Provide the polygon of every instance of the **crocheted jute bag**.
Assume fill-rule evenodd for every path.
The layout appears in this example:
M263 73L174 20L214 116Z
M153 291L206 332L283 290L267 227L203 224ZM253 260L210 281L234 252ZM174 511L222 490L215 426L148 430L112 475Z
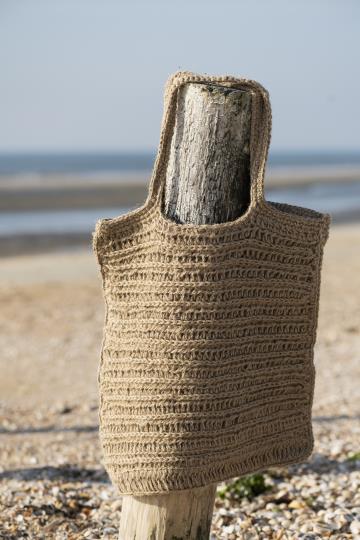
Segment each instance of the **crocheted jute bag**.
M106 310L98 376L100 400L100 437L105 468L121 494L144 495L198 487L273 466L295 463L308 457L313 447L311 416L314 384L313 349L316 337L322 255L329 228L330 216L307 209L265 200L263 182L271 131L271 109L267 91L256 81L228 76L210 76L179 71L167 81L160 141L146 201L141 207L113 219L99 219L93 234L93 245L100 268ZM252 95L252 119L250 143L251 202L245 214L230 222L203 225L181 224L169 220L163 213L162 202L171 138L174 128L177 93L180 86L190 82L213 82L250 91Z

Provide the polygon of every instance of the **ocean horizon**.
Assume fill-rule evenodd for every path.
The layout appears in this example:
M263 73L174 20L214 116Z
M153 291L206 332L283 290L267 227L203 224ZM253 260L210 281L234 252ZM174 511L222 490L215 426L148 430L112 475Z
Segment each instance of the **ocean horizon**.
M34 153L0 154L0 183L3 199L0 214L0 241L5 238L49 235L84 235L89 238L97 220L102 217L112 218L136 207L132 197L146 198L146 178L154 166L155 152L134 153ZM344 221L358 219L360 215L360 152L271 152L268 161L270 173L266 186L266 199L291 204L330 213L335 221ZM114 186L122 184L124 179L121 197L114 198ZM270 180L272 175L278 179L282 177L283 181L277 184ZM110 187L106 187L106 179L113 181Z
M96 221L101 218L113 218L134 209L132 208L107 206L99 207L92 208L76 208L37 211L33 210L0 212L0 238L32 235L55 234L84 234L90 236L95 226ZM291 204L323 212L329 212L335 221L344 221L357 219L360 215L360 182L343 182L331 184L317 183L312 185L296 187L274 188L266 188L266 196L267 200Z
M151 171L157 152L146 152L36 152L32 153L26 152L0 153L0 176L36 174L40 175L53 174L77 174L81 175L95 173L105 173L144 172ZM308 167L314 167L318 168L334 166L341 167L360 167L360 150L338 151L310 151L301 150L297 151L270 151L268 161L268 167L277 169L286 168L294 169Z

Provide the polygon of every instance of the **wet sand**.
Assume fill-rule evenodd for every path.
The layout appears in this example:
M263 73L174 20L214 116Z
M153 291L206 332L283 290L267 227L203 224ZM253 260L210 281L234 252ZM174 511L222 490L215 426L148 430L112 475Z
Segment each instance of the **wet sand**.
M53 210L109 207L132 208L141 205L146 198L148 186L151 176L151 171L146 172L128 173L109 175L95 175L78 177L70 174L66 175L20 176L0 177L0 211ZM300 187L318 183L334 183L346 181L360 181L360 167L351 166L332 166L326 167L320 167L274 168L268 170L266 174L266 184L268 188Z

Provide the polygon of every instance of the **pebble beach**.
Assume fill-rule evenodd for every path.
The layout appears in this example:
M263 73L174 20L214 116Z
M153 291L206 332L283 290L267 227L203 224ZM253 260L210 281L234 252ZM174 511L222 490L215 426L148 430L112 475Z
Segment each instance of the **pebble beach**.
M102 466L98 434L97 372L101 341L104 309L98 268L90 246L71 251L14 255L0 259L0 322L1 326L0 347L0 537L8 540L23 539L117 539L122 502ZM316 384L313 412L315 447L311 458L305 463L290 467L267 470L261 476L262 492L244 494L233 481L219 485L212 523L211 539L237 540L274 539L279 540L360 539L360 305L359 301L360 279L360 224L332 225L324 257L317 343L315 352Z

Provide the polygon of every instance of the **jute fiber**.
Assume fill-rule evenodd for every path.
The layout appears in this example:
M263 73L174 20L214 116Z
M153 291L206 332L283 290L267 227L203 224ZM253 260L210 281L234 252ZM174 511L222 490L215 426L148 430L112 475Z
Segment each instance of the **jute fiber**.
M322 255L329 228L329 216L308 209L266 201L264 197L264 174L271 132L271 108L267 91L255 81L229 76L204 76L181 71L169 79L166 86L160 141L145 205L116 218L99 220L93 235L93 244L101 272L106 311L98 377L100 400L100 436L105 467L121 494L144 495L198 487L275 466L300 462L309 456L313 447L311 416L314 384L313 349L316 337ZM218 224L193 225L172 222L163 214L162 205L166 171L175 118L177 93L180 86L190 82L212 82L247 90L252 93L252 118L250 148L251 203L246 213L234 221Z

